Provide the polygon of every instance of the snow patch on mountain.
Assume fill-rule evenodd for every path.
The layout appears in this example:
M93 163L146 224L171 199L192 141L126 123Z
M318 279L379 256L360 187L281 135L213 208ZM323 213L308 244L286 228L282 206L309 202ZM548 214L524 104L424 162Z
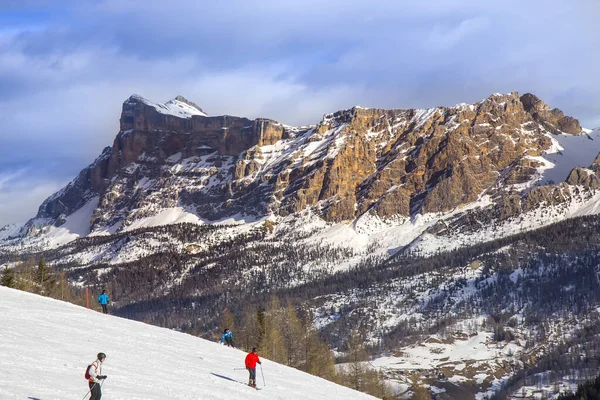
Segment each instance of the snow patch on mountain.
M253 227L253 224L262 220L254 217L237 214L233 216L216 221L207 221L200 218L189 208L179 207L163 208L155 215L148 217L136 219L121 231L126 232L141 228L145 228L168 225L182 223L191 223L201 225L205 224L224 225L238 225L249 224L248 228Z
M173 224L180 223L188 223L203 224L204 222L195 214L181 207L164 208L155 215L149 217L137 219L123 229L124 232L133 230L144 227L150 227Z
M552 136L553 147L542 157L552 163L553 167L544 170L539 182L546 183L553 182L557 183L565 180L572 169L578 167L585 168L589 167L600 152L600 129L596 129L592 131L586 129L582 135L577 135L561 134Z
M498 349L497 344L492 344L492 334L485 332L478 332L470 336L448 340L444 338L432 336L424 343L414 346L410 346L402 349L402 356L381 357L373 361L372 364L377 367L392 367L396 369L428 369L437 366L440 362L457 363L455 370L459 371L464 370L464 361L479 361L490 360L498 356L498 351L503 350L507 351L511 348L514 352L520 348L517 344L511 343L507 344L508 349ZM482 320L481 318L477 323L481 324Z
M352 249L356 255L343 262L338 264L334 270L337 271L346 270L359 263L364 257L371 256L389 257L419 239L426 230L438 222L451 219L461 213L478 208L486 207L492 204L489 196L484 195L477 201L473 202L447 213L436 213L418 214L410 218L397 217L397 218L383 219L376 215L366 213L351 223L327 223L312 211L308 209L296 215L289 216L277 221L277 225L274 235L281 231L302 232L308 237L302 241L311 244L326 244L336 247ZM428 251L444 250L444 247L439 247L432 245ZM481 237L479 241L486 241L485 237ZM445 246L445 243L437 246Z
M39 218L32 220L31 227L38 227L36 233L28 238L25 245L26 247L42 245L46 248L54 248L70 242L80 237L87 236L90 232L90 222L94 211L98 205L99 200L99 196L94 196L75 212L65 218L65 222L59 226L47 225L47 222Z
M174 116L181 118L191 118L194 116L209 116L200 109L186 102L182 101L177 98L171 100L163 104L159 103L155 103L139 95L133 95L132 97L137 100L141 101L145 104L155 108L159 113Z
M316 327L323 328L337 321L343 313L345 318L372 315L377 316L369 321L377 326L367 338L371 345L386 348L384 332L391 332L403 322L426 333L436 322L435 314L441 312L444 317L457 317L451 324L432 335L425 335L414 343L396 348L370 361L369 364L381 370L388 379L394 379L397 388L401 388L405 399L410 397L410 388L416 381L426 384L433 393L444 392L449 384L465 383L478 385L476 398L482 400L501 388L508 378L522 367L524 357L539 357L581 328L581 321L576 321L568 315L549 320L544 339L532 345L528 340L537 328L522 323L523 316L518 310L513 316L515 323L504 325L512 336L510 340L499 340L495 337L494 328L488 324L490 316L485 310L474 311L468 318L458 316L465 303L481 294L481 290L496 285L500 274L486 275L484 263L472 263L451 272L436 270L374 284L366 288L355 288L313 299L315 322ZM510 278L525 274L529 273L518 267ZM436 312L428 307L433 302L439 304ZM553 273L550 266L546 273ZM441 300L445 305L439 306Z
M440 250L453 250L461 247L492 240L535 229L569 218L600 214L600 191L592 195L587 194L583 188L571 187L571 196L567 201L558 205L545 205L499 223L491 225L482 223L480 229L474 232L460 232L445 236L423 233L411 244L410 248L420 252L425 255L430 255Z
M4 240L11 237L18 235L20 231L24 224L22 223L15 223L6 225L0 227L0 241Z

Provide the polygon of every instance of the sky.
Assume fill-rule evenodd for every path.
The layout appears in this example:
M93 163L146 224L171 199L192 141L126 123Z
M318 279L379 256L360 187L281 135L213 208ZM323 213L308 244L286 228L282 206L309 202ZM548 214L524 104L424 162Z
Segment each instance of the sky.
M83 168L90 164L116 137L122 102L135 92L155 102L165 102L180 94L202 107L210 115L226 114L251 117L268 117L291 125L316 123L326 113L358 105L387 108L420 108L479 101L493 93L533 92L549 104L579 119L584 127L593 128L600 125L600 80L598 74L600 35L600 3L594 0L576 0L569 2L555 0L503 1L460 0L350 0L260 1L146 0L142 3L130 0L0 0L0 224L23 222L35 215L42 200L70 181Z

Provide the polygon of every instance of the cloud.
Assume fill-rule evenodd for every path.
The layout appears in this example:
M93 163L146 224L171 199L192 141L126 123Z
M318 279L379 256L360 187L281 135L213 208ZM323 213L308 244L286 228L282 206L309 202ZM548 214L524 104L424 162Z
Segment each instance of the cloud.
M54 192L68 182L64 181L56 181L49 179L27 179L27 175L31 172L24 169L13 171L0 173L0 205L0 227L6 224L13 223L21 223L25 222L32 217L32 210L36 210L43 201L49 194Z
M487 18L479 16L461 21L456 25L451 27L441 26L435 26L428 36L427 43L432 49L445 51L450 50L462 41L466 37L477 33L489 26L489 21Z
M49 196L56 182L67 182L96 157L104 146L110 145L117 132L121 103L135 92L160 103L182 94L213 115L226 114L272 118L291 125L316 123L324 113L356 105L392 108L425 107L477 101L494 92L532 91L550 104L580 119L585 126L600 126L600 83L596 71L600 30L595 22L600 13L595 1L583 0L575 5L555 0L484 2L472 0L389 1L308 0L303 2L280 0L251 1L233 0L224 5L208 1L190 0L173 1L147 0L142 7L134 0L64 0L62 9L42 1L31 0L26 2L2 2L0 22L0 175L26 168L22 187L11 189L14 196L26 194L26 188L44 188ZM24 209L3 190L0 205L0 225L13 207ZM32 216L40 203L27 207Z

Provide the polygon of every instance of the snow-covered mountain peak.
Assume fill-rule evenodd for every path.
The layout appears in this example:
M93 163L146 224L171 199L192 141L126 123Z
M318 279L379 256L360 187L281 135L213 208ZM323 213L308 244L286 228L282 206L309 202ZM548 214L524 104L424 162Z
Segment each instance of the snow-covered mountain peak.
M178 96L164 104L167 106L176 107L190 114L195 115L207 116L207 114L195 103L188 100L179 94Z
M173 99L163 104L153 102L140 95L134 94L125 102L134 103L139 102L152 107L157 111L162 114L175 116L180 118L184 118L188 119L194 116L202 116L206 117L207 115L199 106L180 95L177 96Z

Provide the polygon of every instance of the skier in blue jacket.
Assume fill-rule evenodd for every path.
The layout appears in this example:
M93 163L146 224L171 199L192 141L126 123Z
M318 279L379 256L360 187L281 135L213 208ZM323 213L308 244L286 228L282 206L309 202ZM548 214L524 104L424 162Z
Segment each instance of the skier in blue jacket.
M109 302L109 297L106 290L104 290L103 289L102 294L99 295L98 300L99 304L102 306L102 310L104 314L107 314L108 313L107 306Z
M230 347L234 347L234 345L232 337L232 333L229 329L225 329L222 335L221 342L226 345Z

